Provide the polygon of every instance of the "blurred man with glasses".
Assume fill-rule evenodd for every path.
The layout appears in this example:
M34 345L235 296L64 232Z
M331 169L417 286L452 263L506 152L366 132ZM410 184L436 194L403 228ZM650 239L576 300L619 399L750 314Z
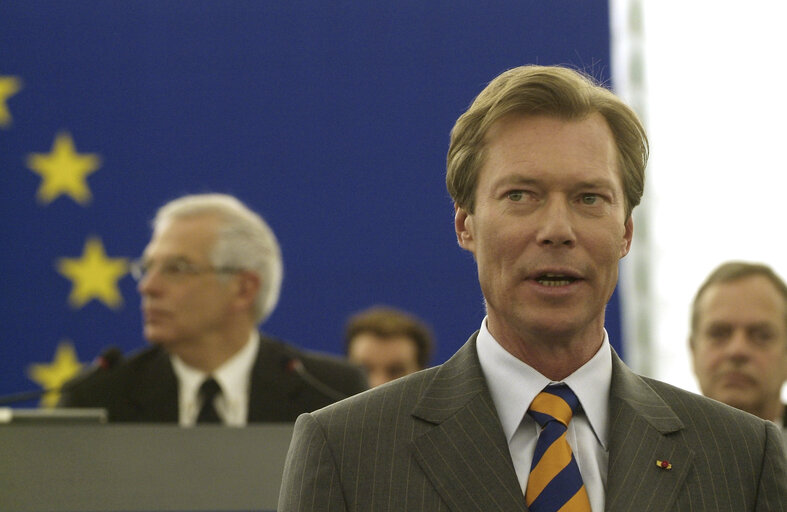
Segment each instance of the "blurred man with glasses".
M259 333L256 328L271 314L278 300L283 274L281 252L275 236L263 219L232 196L217 194L185 196L165 204L154 218L152 239L132 268L142 298L143 332L151 346L110 369L104 370L73 386L67 385L60 405L68 407L105 407L112 422L176 422L185 427L202 422L241 426L251 422L292 421L302 412L312 411L367 388L362 372L337 358L308 353Z

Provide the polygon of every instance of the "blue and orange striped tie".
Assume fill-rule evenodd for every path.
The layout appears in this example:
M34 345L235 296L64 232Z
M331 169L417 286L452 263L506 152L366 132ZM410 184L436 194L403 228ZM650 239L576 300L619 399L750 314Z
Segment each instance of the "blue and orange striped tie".
M586 490L578 466L566 437L567 426L579 404L578 399L566 384L548 385L533 401L528 412L541 427L534 454L525 494L527 506L531 512L590 512L591 508Z

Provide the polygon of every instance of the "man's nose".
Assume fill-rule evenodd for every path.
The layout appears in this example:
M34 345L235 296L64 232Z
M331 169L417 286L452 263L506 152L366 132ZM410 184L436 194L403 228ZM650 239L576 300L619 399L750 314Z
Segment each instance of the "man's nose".
M161 273L156 266L152 266L146 270L139 280L137 287L138 291L141 295L153 295L159 290L162 277L161 278Z
M749 356L749 343L745 329L739 328L733 331L726 346L726 350L729 356L737 359L746 358Z
M539 245L546 246L563 247L561 246L573 247L576 242L571 208L565 198L550 198L542 208L540 218L537 220L540 224L538 231L537 240Z

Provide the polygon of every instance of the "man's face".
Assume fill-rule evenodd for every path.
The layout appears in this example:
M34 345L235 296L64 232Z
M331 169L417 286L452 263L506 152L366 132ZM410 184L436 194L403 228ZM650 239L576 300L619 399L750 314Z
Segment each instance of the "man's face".
M498 121L488 133L485 164L481 170L475 194L476 204L474 214L457 207L455 222L459 244L473 253L477 263L480 284L486 301L489 330L504 346L526 337L591 336L601 344L605 307L617 283L618 261L629 251L633 230L632 220L624 218L624 197L613 136L602 116L595 114L578 121L567 121L545 116L511 116Z
M221 332L226 328L230 312L233 307L232 282L224 280L211 270L210 252L216 239L218 220L209 216L197 216L172 220L161 225L144 251L143 259L149 269L137 286L141 295L145 337L149 342L163 345L170 351L176 352L178 346L183 343L197 344L202 339ZM195 270L193 272L173 272L178 267Z
M397 336L382 338L371 333L359 333L352 340L349 346L348 358L351 362L359 365L366 369L370 386L374 387L419 370L417 355L417 348L415 342L406 336Z
M772 283L764 276L756 275L712 285L701 295L697 305L698 320L692 341L693 367L704 395L770 420L776 417L765 417L778 409L782 384L787 378L787 326L785 322L785 302Z

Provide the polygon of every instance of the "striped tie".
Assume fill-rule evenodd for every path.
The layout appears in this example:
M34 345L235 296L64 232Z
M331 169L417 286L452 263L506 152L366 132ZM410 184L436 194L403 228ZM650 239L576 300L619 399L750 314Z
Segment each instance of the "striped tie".
M528 412L542 428L538 438L525 493L526 502L531 512L590 512L591 508L578 466L566 437L567 426L579 404L576 396L566 384L548 385L534 400Z

